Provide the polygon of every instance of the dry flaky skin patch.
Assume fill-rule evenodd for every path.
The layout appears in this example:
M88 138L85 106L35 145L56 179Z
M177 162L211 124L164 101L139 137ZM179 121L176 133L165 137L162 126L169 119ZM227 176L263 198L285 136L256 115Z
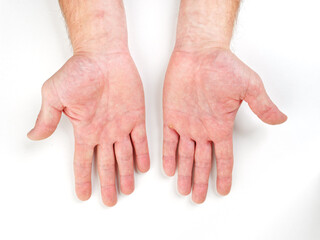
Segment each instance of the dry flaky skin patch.
M232 135L235 116L243 100L247 101L251 109L265 122L271 124L278 124L284 122L287 118L271 101L266 93L260 77L228 50L216 48L200 52L189 52L177 51L173 53L168 69L164 85L163 107L164 117L163 165L166 173L171 176L175 174L176 162L178 162L178 188L180 193L185 195L189 193L193 187L193 201L200 203L204 201L206 196L212 160L212 142L214 145L215 154L217 161L217 189L220 194L224 195L228 194L231 188L231 182L233 162Z
M97 147L97 159L103 200L105 204L110 206L115 204L117 200L115 181L116 177L116 162L118 166L120 178L120 188L123 193L130 194L134 189L134 154L136 159L137 168L142 172L148 171L150 165L145 127L145 111L143 87L139 75L130 55L125 52L101 56L97 55L81 54L73 56L57 73L44 83L42 90L42 107L35 128L27 135L34 140L39 140L50 136L56 128L63 112L68 116L73 125L75 137L75 154L74 163L76 190L78 197L82 200L88 199L91 194L91 171L94 148Z

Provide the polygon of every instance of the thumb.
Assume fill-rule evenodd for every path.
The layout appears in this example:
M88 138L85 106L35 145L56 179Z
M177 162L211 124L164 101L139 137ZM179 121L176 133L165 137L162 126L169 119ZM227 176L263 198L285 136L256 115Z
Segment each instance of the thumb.
M60 120L63 108L62 104L60 104L60 101L54 87L52 80L49 80L45 82L42 88L42 104L41 109L39 114L34 128L27 135L29 139L34 140L41 140L47 138L52 135L56 128Z
M261 79L256 73L249 81L248 87L246 95L244 99L249 105L251 109L263 122L274 125L283 123L287 120L287 116L280 111L277 107L271 100L267 94Z

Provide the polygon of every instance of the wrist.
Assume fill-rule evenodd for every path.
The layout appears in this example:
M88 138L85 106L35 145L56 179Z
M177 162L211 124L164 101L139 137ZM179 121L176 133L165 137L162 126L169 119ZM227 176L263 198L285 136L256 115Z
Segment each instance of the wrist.
M95 54L108 54L118 52L124 52L128 51L126 18L122 0L95 0L91 1L81 0L60 0L60 5L68 27L70 40L75 54L82 52L87 52Z
M125 16L121 18L112 18L111 20L109 16L105 17L106 13L102 11L98 11L86 16L88 17L82 21L80 29L73 27L69 30L70 34L71 43L75 54L81 52L87 52L95 54L107 54L121 52L127 52L128 50L127 30Z
M203 0L199 1L189 0L181 0L181 1L177 32L177 37L175 49L177 51L182 51L191 52L215 48L229 49L230 43L232 37L233 27L239 5L240 0Z
M196 52L207 51L211 49L225 49L229 50L230 44L230 39L223 39L220 34L220 37L216 37L217 35L219 36L219 34L214 35L208 35L207 33L201 34L204 32L199 32L195 31L196 32L189 32L187 35L183 35L177 36L176 42L175 46L174 51L179 52L189 52L191 53Z
M119 38L115 39L110 39L107 35L103 36L103 35L98 37L98 35L97 34L95 38L90 38L76 39L72 41L72 43L73 51L74 55L88 54L89 55L105 55L117 53L128 53L129 51L128 47L127 40L126 38L120 39Z

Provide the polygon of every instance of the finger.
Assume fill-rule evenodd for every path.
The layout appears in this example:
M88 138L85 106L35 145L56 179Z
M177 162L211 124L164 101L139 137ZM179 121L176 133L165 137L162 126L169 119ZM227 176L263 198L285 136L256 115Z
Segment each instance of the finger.
M140 172L146 172L149 170L150 166L150 162L149 155L147 138L146 133L145 124L141 124L137 126L136 126L131 133L131 137L134 148L135 156L137 167Z
M75 146L74 165L75 183L76 193L79 199L84 201L89 199L91 195L91 180L92 162L94 150L94 147L89 145L83 144L77 144L76 142Z
M222 195L226 195L230 192L231 188L232 180L233 158L233 151L232 138L230 139L214 143L215 154L216 158L217 168L217 189L218 193Z
M115 205L117 201L117 195L115 181L116 176L115 173L115 158L114 154L113 145L99 145L97 148L97 161L99 177L100 177L101 191L102 199L105 205L110 206L110 207Z
M179 143L178 156L178 189L181 195L187 195L190 193L191 189L192 172L194 156L194 151L195 145L193 141L184 137L180 137Z
M262 82L262 81L258 75L256 75L251 79L250 79L245 99L244 99L247 103L248 101L249 106L251 109L263 122L274 125L276 124L280 124L286 121L287 120L287 116L280 111L277 107L271 100L267 94Z
M177 146L179 138L179 136L177 132L165 125L164 124L163 135L163 167L165 172L168 176L172 176L175 174L176 166L176 156Z
M194 176L193 179L193 187L192 198L195 203L200 203L204 202L207 194L209 177L210 175L212 160L212 146L211 142L199 143L197 141L195 152Z
M27 136L32 140L41 140L46 138L52 135L56 128L60 120L63 108L63 106L61 105L57 96L51 80L49 80L43 85L42 90L42 104L41 109L39 114L34 128L29 132Z
M131 141L129 136L126 137L120 141L115 143L115 150L116 160L118 164L120 179L120 188L122 193L126 194L130 194L133 192L134 188L134 178L133 157L133 151Z

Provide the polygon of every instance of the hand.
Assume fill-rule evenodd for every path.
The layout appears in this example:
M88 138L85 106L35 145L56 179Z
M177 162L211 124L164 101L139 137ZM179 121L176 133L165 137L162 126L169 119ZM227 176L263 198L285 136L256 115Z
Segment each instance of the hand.
M63 111L72 123L74 129L75 141L74 167L75 175L75 188L79 199L86 200L91 196L91 168L95 147L97 152L97 165L100 178L102 198L104 203L110 207L117 202L117 195L115 183L116 175L116 162L119 170L121 192L128 194L132 193L134 189L134 154L137 167L142 173L148 171L150 165L145 127L145 112L143 88L139 75L129 53L116 53L103 56L88 54L78 54L72 57L57 73L44 83L42 90L42 107L35 126L27 136L33 140L40 140L48 137L55 131Z
M254 113L263 121L269 124L279 124L285 122L287 118L272 102L266 92L259 76L243 63L233 54L228 50L216 48L204 51L190 53L186 52L174 52L169 65L164 85L163 101L164 123L163 164L166 174L170 176L175 175L176 163L178 161L178 189L181 194L186 195L190 193L193 178L192 197L194 202L201 203L205 200L207 191L212 159L212 146L213 144L217 165L217 189L220 194L225 195L229 193L231 186L233 159L232 134L235 116L243 99L247 102Z

